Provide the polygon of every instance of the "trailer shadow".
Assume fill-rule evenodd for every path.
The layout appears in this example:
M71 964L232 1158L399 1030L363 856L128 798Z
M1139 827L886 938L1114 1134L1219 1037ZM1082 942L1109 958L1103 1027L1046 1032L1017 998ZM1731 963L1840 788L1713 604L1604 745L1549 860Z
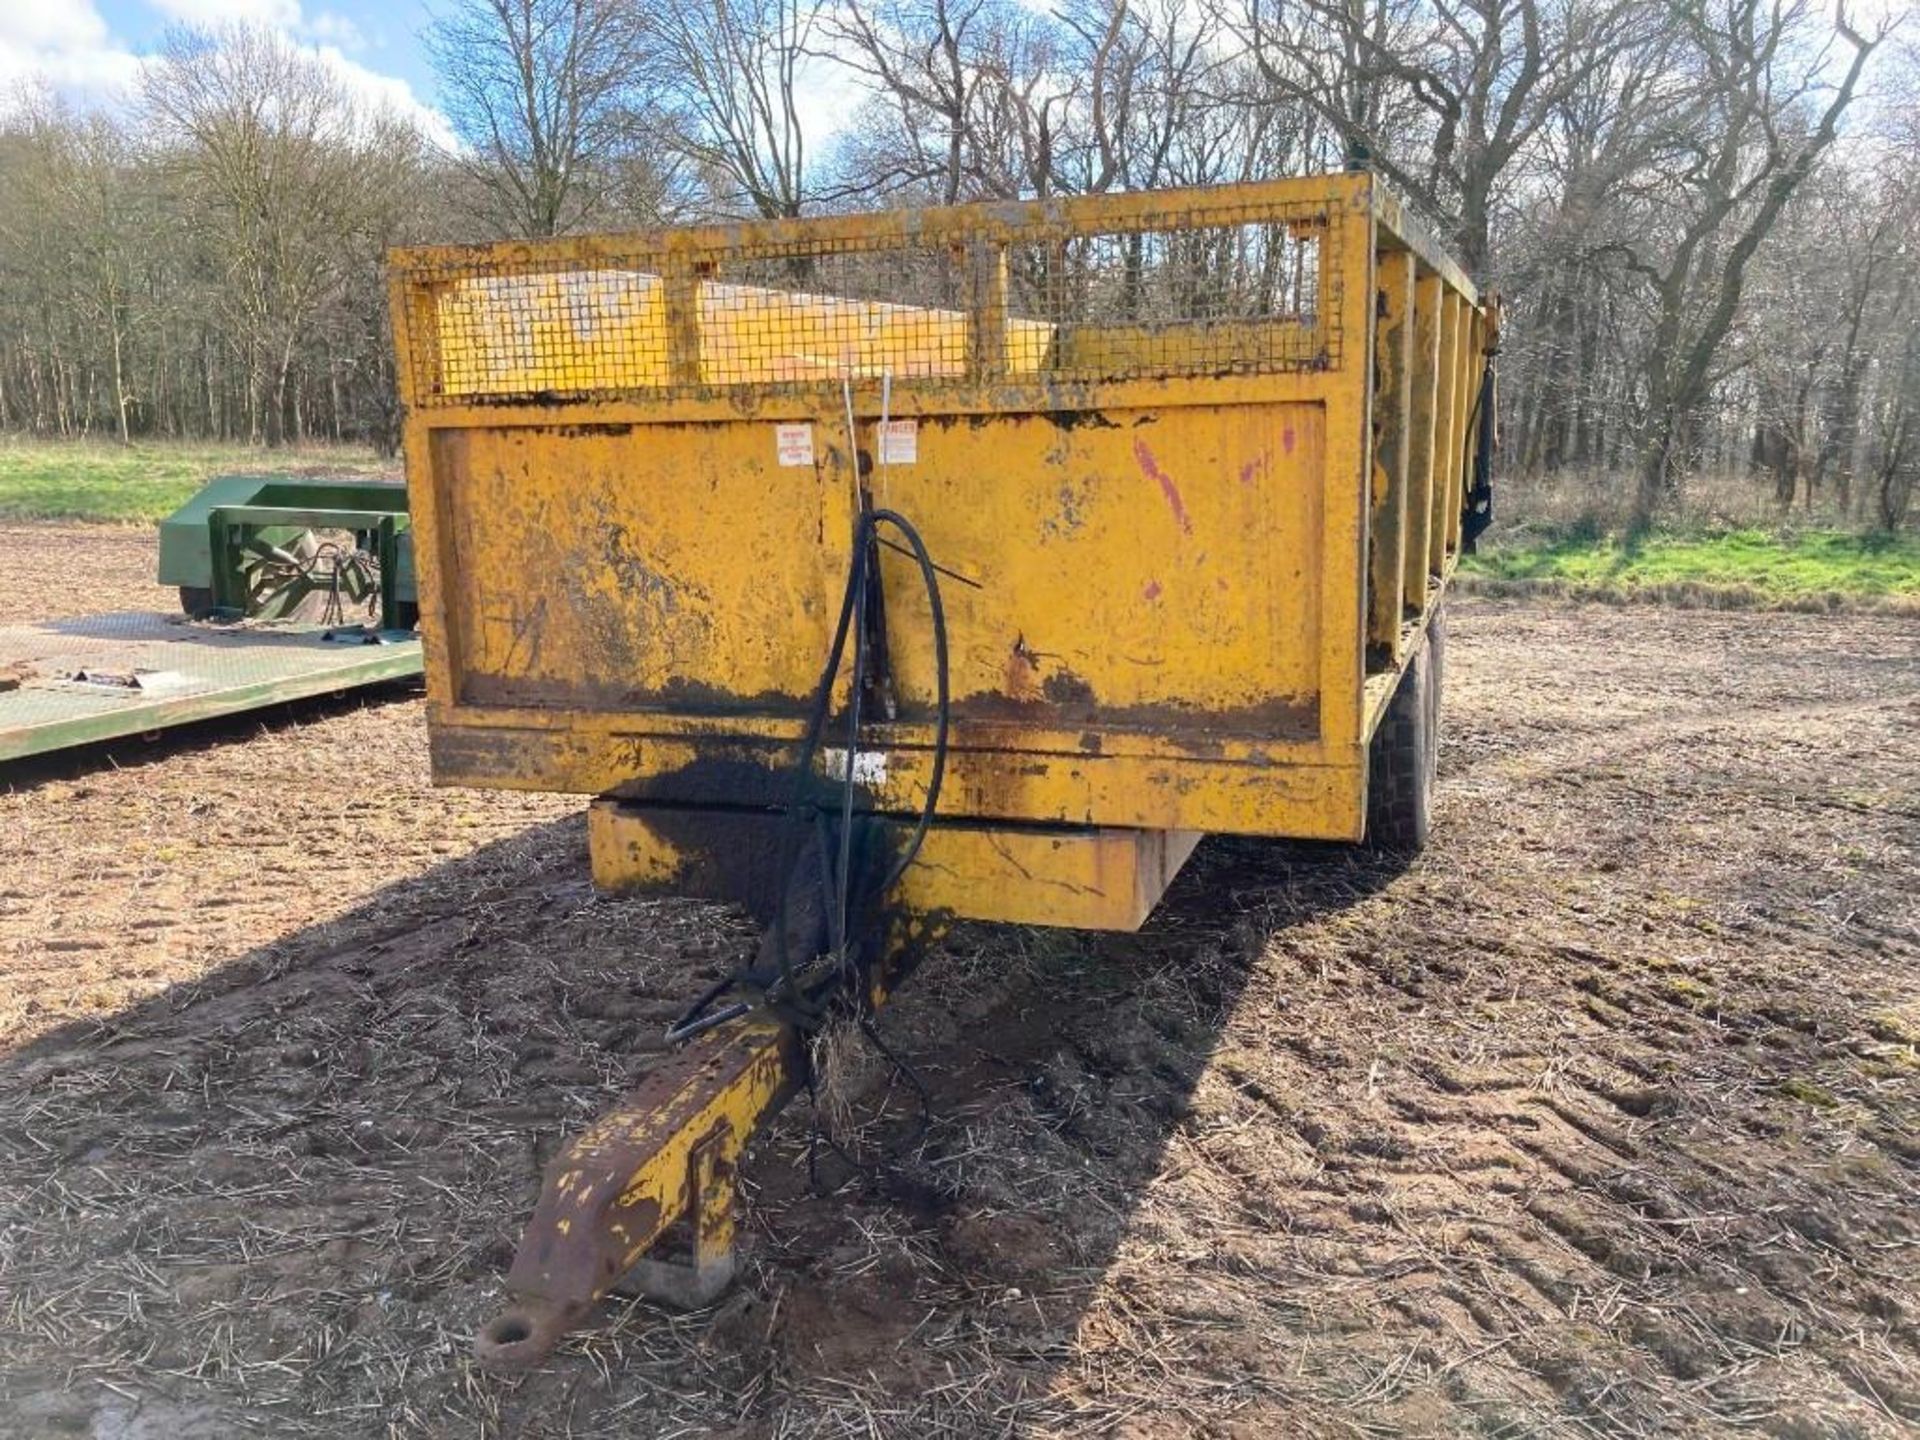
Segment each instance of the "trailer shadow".
M690 1316L613 1300L538 1373L506 1381L473 1370L467 1344L502 1299L500 1279L556 1144L646 1072L667 1018L752 942L746 922L712 905L604 900L587 885L582 822L549 822L390 886L340 919L263 944L117 1015L59 1027L0 1060L0 1206L9 1220L0 1434L104 1433L133 1419L185 1435L263 1427L284 1434L834 1433L880 1414L885 1433L918 1434L976 1412L1013 1423L1046 1410L1086 1312L1192 1105L1192 1095L1262 955L1289 926L1345 908L1392 880L1398 867L1342 848L1210 840L1140 935L1110 937L981 926L959 932L885 1015L884 1036L928 1087L932 1124L918 1137L899 1077L873 1055L852 1057L837 1135L862 1154L911 1137L905 1152L866 1175L829 1172L824 1196L807 1184L808 1104L799 1102L763 1137L745 1166L747 1277L729 1298Z

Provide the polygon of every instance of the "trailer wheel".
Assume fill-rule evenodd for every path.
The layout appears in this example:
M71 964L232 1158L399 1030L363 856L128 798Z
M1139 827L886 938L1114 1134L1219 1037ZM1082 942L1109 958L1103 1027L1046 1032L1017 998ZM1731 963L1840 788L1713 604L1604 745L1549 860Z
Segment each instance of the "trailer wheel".
M210 615L214 608L214 597L210 587L196 586L179 586L178 591L181 610L188 617L194 619L202 619Z
M1427 844L1438 732L1440 662L1445 640L1434 643L1441 617L1436 613L1430 621L1429 634L1408 664L1370 745L1366 842L1375 851L1409 855L1419 853Z

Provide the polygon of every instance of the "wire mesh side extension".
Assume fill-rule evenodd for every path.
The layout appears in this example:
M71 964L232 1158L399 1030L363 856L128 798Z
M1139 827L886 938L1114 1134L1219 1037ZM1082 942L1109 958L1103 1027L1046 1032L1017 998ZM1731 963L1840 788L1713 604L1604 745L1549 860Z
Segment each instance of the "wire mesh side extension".
M743 387L796 392L884 376L924 388L996 382L1194 377L1327 368L1339 364L1342 275L1336 260L1346 208L1331 197L1290 201L1189 191L1154 209L1139 195L1065 205L968 208L411 254L399 260L413 404L436 405L595 397L678 398Z

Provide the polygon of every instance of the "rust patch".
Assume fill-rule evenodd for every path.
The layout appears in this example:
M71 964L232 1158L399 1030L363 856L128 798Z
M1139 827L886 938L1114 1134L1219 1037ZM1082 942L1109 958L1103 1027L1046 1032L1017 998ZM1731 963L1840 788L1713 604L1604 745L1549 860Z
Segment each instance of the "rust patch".
M1005 694L1021 701L1036 701L1041 696L1040 670L1041 653L1032 649L1021 634L1016 639L1004 668Z
M778 1084L766 1097L765 1111L776 1110L791 1093L795 1042L788 1032L772 1038L765 1029L737 1028L716 1032L659 1061L638 1087L562 1150L547 1168L540 1197L506 1280L515 1297L556 1303L577 1314L599 1299L680 1213L688 1201L684 1177L653 1174L673 1140L693 1125L713 1099L753 1074L772 1075ZM708 1125L708 1135L727 1122ZM743 1118L757 1124L759 1114Z
M715 716L745 715L796 716L807 714L811 697L770 690L744 695L678 675L662 687L646 688L620 684L617 675L556 677L503 675L472 671L463 678L460 697L464 703L485 706L524 706L643 712L658 711Z
M635 427L630 423L583 423L553 428L546 433L564 437L579 437L602 436L623 437L631 434Z
M437 783L481 783L510 781L531 771L543 771L551 767L553 754L561 741L559 736L508 728L429 725L428 740L431 772Z

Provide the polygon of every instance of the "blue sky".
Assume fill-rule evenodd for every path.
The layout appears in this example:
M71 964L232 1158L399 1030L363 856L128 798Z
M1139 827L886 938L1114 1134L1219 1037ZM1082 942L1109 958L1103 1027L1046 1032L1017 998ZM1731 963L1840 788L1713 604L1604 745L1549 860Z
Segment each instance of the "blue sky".
M276 11L295 10L314 40L334 40L342 51L374 71L403 79L422 102L433 102L433 78L418 37L431 18L426 0L330 0L322 5L175 4L165 9L151 0L96 0L96 8L113 34L135 51L149 49L180 11L235 12L271 15Z
M430 19L429 0L0 0L0 105L21 82L47 85L77 104L112 104L136 83L142 55L150 53L170 24L247 22L269 26L324 58L356 90L411 112L442 139L445 125L434 111L435 84L419 36Z

